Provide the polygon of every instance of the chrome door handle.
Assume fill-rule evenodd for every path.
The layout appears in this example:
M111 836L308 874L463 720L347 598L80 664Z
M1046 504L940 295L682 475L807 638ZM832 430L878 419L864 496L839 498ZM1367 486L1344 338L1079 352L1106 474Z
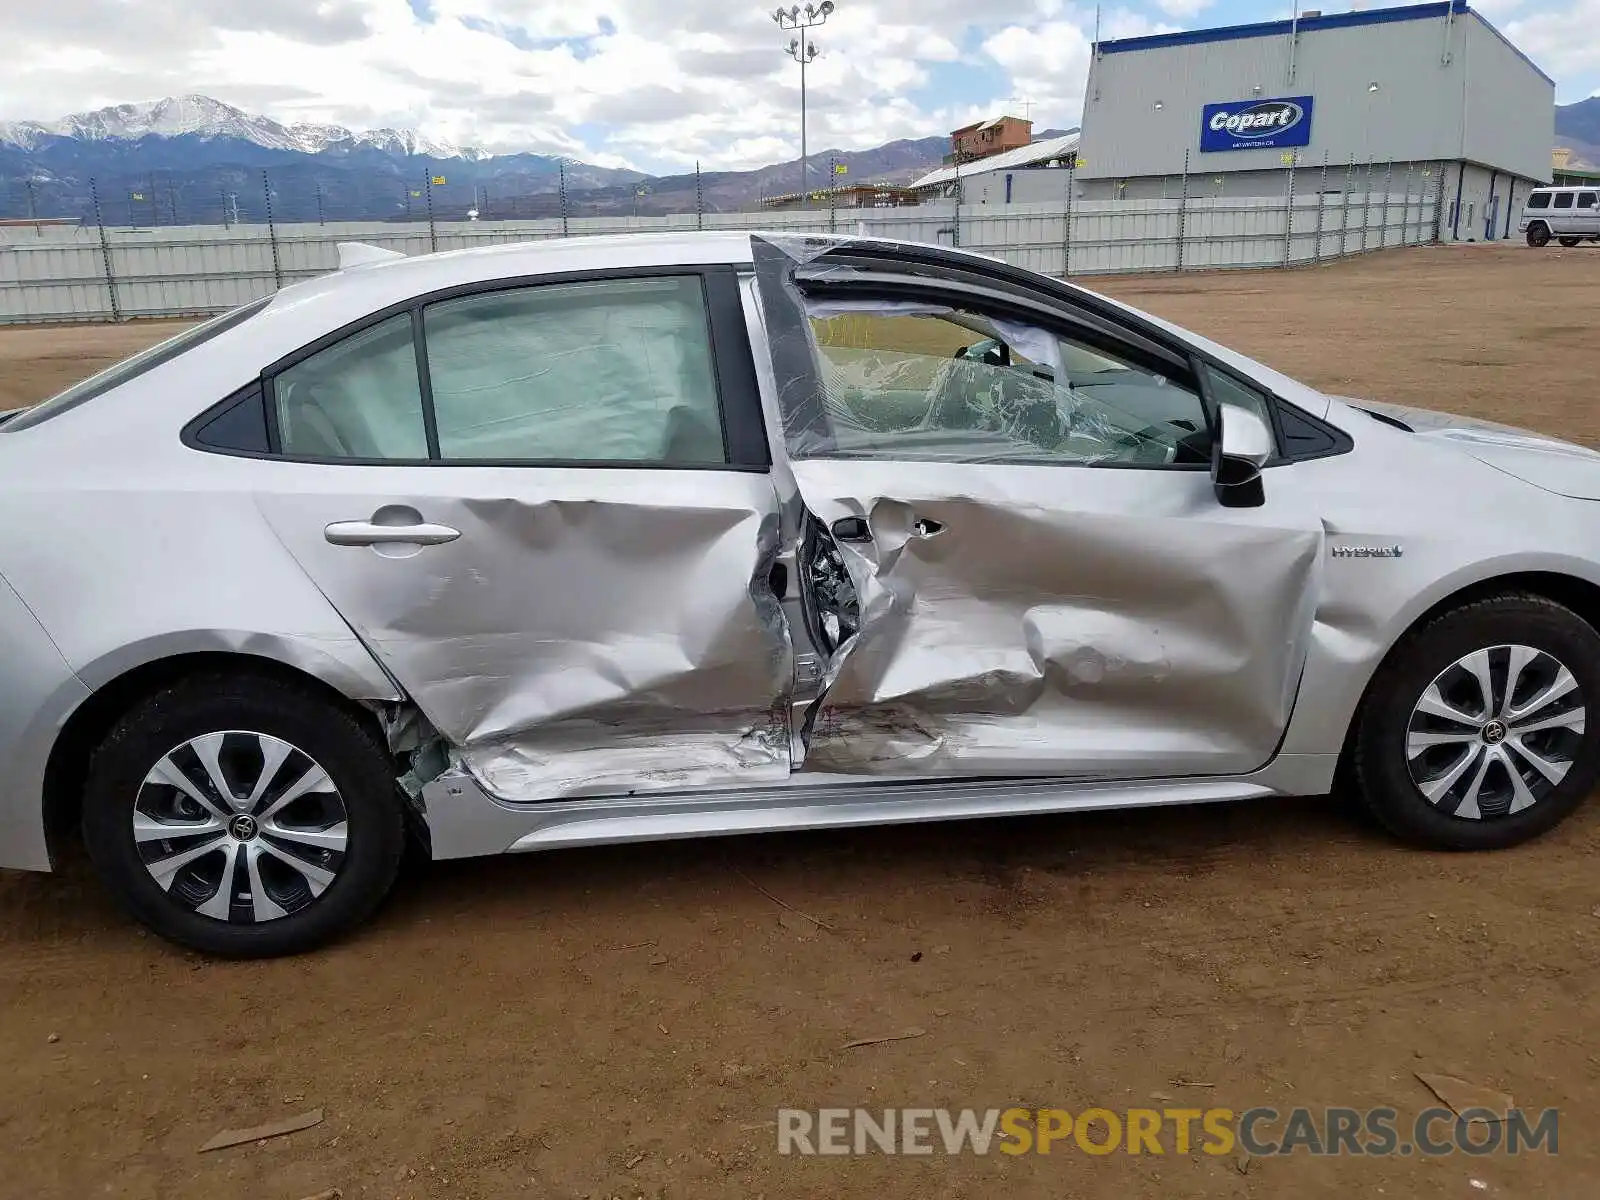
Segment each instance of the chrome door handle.
M325 529L325 538L331 544L341 546L370 546L404 544L424 546L438 545L454 541L461 536L460 531L448 526L426 522L408 525L392 525L378 524L368 521L346 521L329 524Z

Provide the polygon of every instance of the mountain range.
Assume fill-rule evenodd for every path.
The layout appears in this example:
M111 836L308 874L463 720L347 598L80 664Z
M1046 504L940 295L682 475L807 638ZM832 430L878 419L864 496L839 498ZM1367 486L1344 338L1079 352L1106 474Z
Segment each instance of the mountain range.
M1556 143L1573 151L1574 161L1572 165L1590 169L1600 169L1600 95L1569 105L1556 107Z
M439 217L457 219L475 208L486 218L550 216L561 212L561 188L572 215L685 212L750 208L762 195L801 190L798 160L750 170L655 177L542 153L491 153L479 147L453 145L402 129L353 130L327 124L285 124L197 94L144 103L119 105L47 121L0 122L0 218L64 216L93 221L96 203L108 225L140 225L263 221L269 204L275 221L417 219L431 204ZM833 162L843 166L848 181L904 182L938 165L949 146L945 136L891 142L867 151L820 150L809 158L809 187L826 187Z
M565 207L571 215L642 214L749 209L763 196L801 190L800 163L792 160L750 170L659 176L536 153L500 153L438 141L404 129L352 130L328 124L284 124L204 96L188 95L73 114L54 121L0 122L0 218L72 217L114 225L192 224L273 219L284 222L419 218L431 208L442 219L458 219L474 209L485 219L554 216ZM810 156L806 187L825 187L830 181L904 183L941 164L950 142L942 135L895 141L864 151L820 150ZM1599 97L1555 109L1557 140L1586 162L1600 157L1600 101ZM1034 136L1049 137L1068 131L1046 130Z
M139 104L126 104L70 115L53 122L0 122L0 143L35 151L55 137L91 142L136 140L144 136L177 137L194 134L206 139L227 138L242 140L267 150L286 150L309 154L369 147L393 154L475 159L489 157L486 152L427 139L412 131L389 129L356 132L337 125L298 123L287 126L264 116L257 116L204 96L189 95Z

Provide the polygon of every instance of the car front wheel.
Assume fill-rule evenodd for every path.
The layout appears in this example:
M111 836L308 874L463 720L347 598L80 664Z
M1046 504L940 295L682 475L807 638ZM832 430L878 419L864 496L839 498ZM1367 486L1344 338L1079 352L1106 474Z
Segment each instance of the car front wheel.
M1534 223L1527 228L1526 237L1527 244L1531 247L1538 248L1545 246L1550 240L1550 232L1547 226L1542 223Z
M152 695L123 717L92 757L84 799L83 830L89 855L110 890L134 916L164 938L200 951L233 957L262 957L306 951L347 931L370 914L394 883L404 846L404 827L391 761L377 736L354 713L307 688L273 678L216 675L191 678Z
M1600 712L1589 713L1600 700L1600 634L1569 609L1537 595L1507 594L1471 603L1437 617L1399 645L1374 679L1358 723L1354 765L1363 799L1385 827L1409 840L1441 849L1494 849L1516 845L1548 830L1576 809L1600 777Z

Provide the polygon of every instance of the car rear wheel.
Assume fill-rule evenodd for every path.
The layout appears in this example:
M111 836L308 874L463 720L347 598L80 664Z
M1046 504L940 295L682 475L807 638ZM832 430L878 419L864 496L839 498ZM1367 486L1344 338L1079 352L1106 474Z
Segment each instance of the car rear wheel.
M394 884L404 846L403 819L391 762L379 739L355 714L304 687L274 679L217 675L191 678L147 698L120 721L92 757L83 805L83 833L90 856L109 889L136 918L165 938L200 951L233 957L262 957L306 951L347 931L368 916Z
M1537 222L1529 226L1526 235L1527 244L1531 247L1539 248L1544 246L1550 241L1550 232L1547 226L1541 222Z
M1600 702L1600 634L1569 609L1539 596L1508 594L1472 603L1441 615L1405 639L1375 677L1358 722L1354 771L1365 803L1388 829L1409 840L1443 850L1494 849L1516 845L1547 831L1577 808L1600 776L1600 710L1591 712Z
M1561 246L1567 248L1573 248L1577 246L1581 240L1579 237L1560 237L1558 240Z

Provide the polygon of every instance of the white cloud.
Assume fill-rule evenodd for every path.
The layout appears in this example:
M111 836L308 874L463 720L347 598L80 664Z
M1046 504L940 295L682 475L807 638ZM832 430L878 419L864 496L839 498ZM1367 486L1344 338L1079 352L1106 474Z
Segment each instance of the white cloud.
M1143 14L1129 9L1119 8L1111 12L1102 23L1102 39L1107 40L1129 38L1176 31L1179 26L1163 22L1158 22Z
M1173 17L1183 19L1191 19L1195 17L1210 5L1213 0L1157 0L1157 6L1166 14Z
M105 105L198 91L284 121L334 122L355 127L409 126L437 139L574 155L595 163L660 169L747 167L798 154L799 70L782 52L787 39L756 0L428 0L433 20L419 21L407 0L0 0L7 69L0 73L0 120L52 117ZM959 123L1029 100L1038 126L1079 122L1095 16L1085 0L841 0L833 16L811 35L823 54L808 71L810 149L862 149L894 138L942 135ZM1541 8L1549 0L1483 0L1516 17L1506 31L1543 66L1586 90L1600 80L1600 40L1573 34L1600 24L1600 0L1558 0L1565 9ZM1105 39L1165 31L1203 11L1220 22L1231 17L1207 0L1139 0L1140 6L1107 9L1100 32Z
M1503 21L1522 7L1524 0L1477 0L1472 6L1474 10L1492 21Z
M1600 20L1600 0L1570 0L1565 6L1527 13L1504 23L1501 28L1517 46L1560 83L1563 79L1591 77L1600 72L1600 36L1594 32Z
M1015 93L1034 102L1036 119L1043 125L1074 126L1080 123L1091 50L1090 35L1077 25L1064 21L1052 21L1030 27L1012 24L984 40L983 51L1009 73Z

